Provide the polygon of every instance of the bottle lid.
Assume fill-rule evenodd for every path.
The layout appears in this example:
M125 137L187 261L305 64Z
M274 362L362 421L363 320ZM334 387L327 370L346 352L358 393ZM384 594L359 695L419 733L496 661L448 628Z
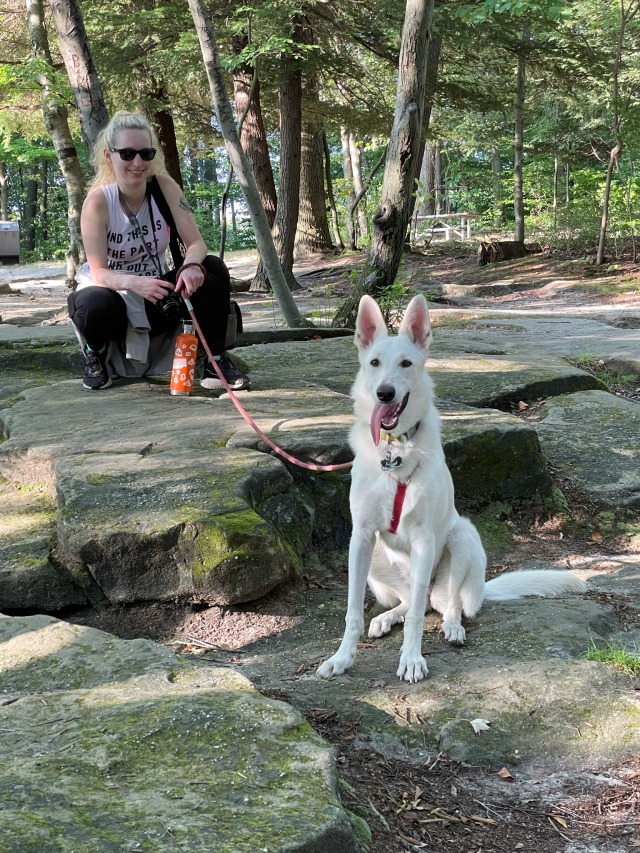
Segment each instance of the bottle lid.
M193 333L194 329L193 324L191 321L184 320L186 321L183 321L183 333Z

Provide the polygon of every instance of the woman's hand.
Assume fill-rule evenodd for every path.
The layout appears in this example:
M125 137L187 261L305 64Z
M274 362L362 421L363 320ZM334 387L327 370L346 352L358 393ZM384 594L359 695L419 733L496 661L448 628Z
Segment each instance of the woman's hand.
M147 276L131 276L128 289L140 295L145 299L155 303L160 301L166 297L174 288L171 283L155 277Z
M190 298L194 292L200 288L204 281L204 273L200 264L194 264L192 265L186 264L181 270L178 276L175 291L184 298Z

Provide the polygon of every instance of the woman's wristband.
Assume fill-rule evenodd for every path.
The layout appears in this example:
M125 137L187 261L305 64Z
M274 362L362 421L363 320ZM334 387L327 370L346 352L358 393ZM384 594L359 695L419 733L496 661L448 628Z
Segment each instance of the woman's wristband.
M176 276L176 282L182 273L188 268L192 267L196 267L202 272L203 276L206 276L206 269L201 263L197 262L187 262L182 265L178 270Z

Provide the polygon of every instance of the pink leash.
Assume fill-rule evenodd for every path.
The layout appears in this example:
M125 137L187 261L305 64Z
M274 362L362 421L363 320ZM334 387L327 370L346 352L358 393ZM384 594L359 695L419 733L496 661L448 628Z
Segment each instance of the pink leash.
M211 353L194 313L190 300L183 298L198 335L203 345L208 358L238 411L243 418L269 447L277 454L291 463L299 467L318 472L328 472L350 468L353 462L329 465L321 465L314 463L308 463L296 458L278 446L270 440L251 418L237 398L228 384L217 362Z

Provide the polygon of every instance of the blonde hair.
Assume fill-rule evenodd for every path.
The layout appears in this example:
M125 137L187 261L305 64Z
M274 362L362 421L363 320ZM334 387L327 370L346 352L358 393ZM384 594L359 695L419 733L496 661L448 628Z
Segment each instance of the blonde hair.
M95 170L95 177L90 181L88 190L108 184L114 183L114 172L110 161L105 155L105 149L115 148L117 135L123 130L142 130L149 133L152 147L156 149L155 159L151 163L151 176L166 172L165 159L156 132L146 117L138 113L126 111L118 111L111 119L109 123L97 136L90 161Z

